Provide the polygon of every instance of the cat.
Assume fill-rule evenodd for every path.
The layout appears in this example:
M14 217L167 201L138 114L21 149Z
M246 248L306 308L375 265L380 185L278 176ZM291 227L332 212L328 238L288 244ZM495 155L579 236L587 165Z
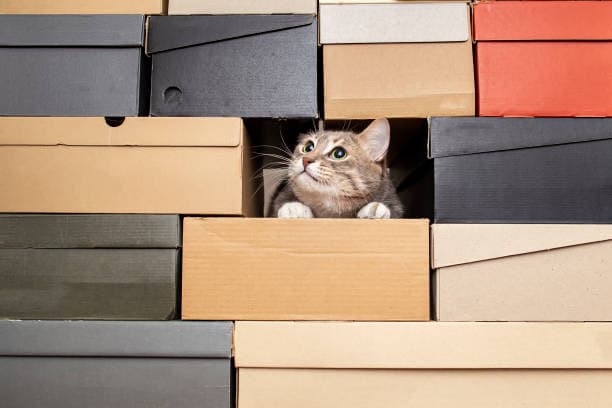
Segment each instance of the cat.
M390 140L390 126L387 119L376 119L360 134L348 131L331 131L321 130L300 136L298 143L288 163L288 170L286 179L278 188L272 198L271 205L271 215L280 218L368 218L372 219L401 218L403 214L403 209L395 188L389 177L389 171L386 166L386 157Z

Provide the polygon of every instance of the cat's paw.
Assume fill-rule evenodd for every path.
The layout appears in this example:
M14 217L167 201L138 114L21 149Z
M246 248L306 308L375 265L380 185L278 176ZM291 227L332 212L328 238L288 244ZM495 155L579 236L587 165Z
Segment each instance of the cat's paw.
M313 218L313 214L311 209L307 206L299 202L290 202L282 205L278 211L277 218Z
M385 204L378 202L371 202L363 207L358 213L356 217L363 219L389 219L391 216L391 212L389 208Z

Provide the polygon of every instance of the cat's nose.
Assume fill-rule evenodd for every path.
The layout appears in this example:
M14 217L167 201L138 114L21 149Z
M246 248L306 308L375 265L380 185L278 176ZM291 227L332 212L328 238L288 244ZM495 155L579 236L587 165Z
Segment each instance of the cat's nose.
M315 161L307 157L303 157L303 164L304 170L310 164L314 162Z

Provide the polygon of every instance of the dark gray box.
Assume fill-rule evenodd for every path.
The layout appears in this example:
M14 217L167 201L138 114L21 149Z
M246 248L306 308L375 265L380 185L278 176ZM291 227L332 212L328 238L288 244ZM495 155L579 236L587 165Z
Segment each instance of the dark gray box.
M144 56L144 15L0 15L0 95L0 115L13 116L136 116L147 111L148 105L145 94L148 89L149 64Z
M430 156L434 159L435 207L435 223L612 223L612 119L580 118L432 118L430 125Z
M179 217L170 215L0 215L0 318L31 319L82 319L161 320L174 318L177 313L177 299L181 238Z
M313 118L318 116L317 99L317 28L316 17L311 15L207 15L203 16L154 16L150 17L148 51L152 56L151 114L157 116L224 116L290 118Z
M0 391L2 406L16 408L60 407L65 408L133 408L137 407L180 408L229 408L233 402L231 355L233 323L227 322L106 322L66 321L0 321Z

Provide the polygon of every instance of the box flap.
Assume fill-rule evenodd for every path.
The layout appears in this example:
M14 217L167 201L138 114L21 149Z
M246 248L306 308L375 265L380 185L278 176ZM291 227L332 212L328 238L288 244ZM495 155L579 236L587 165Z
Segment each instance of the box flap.
M181 226L179 215L63 215L19 214L12 215L0 214L0 248L178 248L181 244L180 230Z
M612 2L606 1L491 1L474 4L474 23L475 37L476 41L491 40L612 40Z
M0 3L0 13L3 14L163 14L165 10L165 0L110 0L94 1L72 0L2 0Z
M473 117L435 117L430 119L430 158L436 158L508 150L600 140L612 139L612 119L602 118L495 118Z
M138 47L144 45L144 15L0 15L0 46L23 47L117 47Z
M204 0L170 0L168 7L168 14L173 15L219 14L317 14L317 0Z
M76 321L15 321L5 320L0 322L0 356L83 356L106 357L162 357L185 358L231 358L232 330L233 326L231 322L193 322L171 321L166 322Z
M149 19L148 53L152 54L174 49L250 36L270 32L284 30L311 25L315 20L315 15L200 15L196 16L154 16Z
M241 119L237 118L160 117L131 117L114 120L92 117L38 117L34 118L22 117L0 117L0 145L59 145L82 146L205 146L234 147L240 145L244 132L244 127Z
M379 43L457 42L469 41L470 36L470 25L468 4L459 3L420 3L406 2L402 4L365 4L343 5L332 4L320 6L320 43L325 44Z
M433 224L432 229L432 267L437 268L529 253L552 250L560 248L612 240L612 225L553 224Z
M235 361L237 367L265 368L269 367L298 368L443 369L545 369L566 368L585 369L612 368L612 324L608 323L445 323L440 322L414 323L256 322L236 322L234 337Z

